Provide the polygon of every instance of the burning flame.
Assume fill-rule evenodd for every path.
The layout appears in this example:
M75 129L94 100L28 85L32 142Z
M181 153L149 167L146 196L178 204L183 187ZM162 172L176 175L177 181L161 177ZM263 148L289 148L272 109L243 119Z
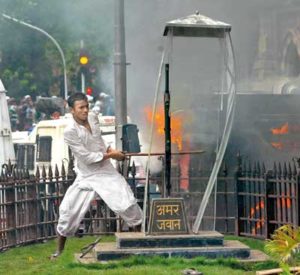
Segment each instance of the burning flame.
M271 131L273 135L279 135L288 134L289 132L289 126L287 122L285 124L280 127L276 128L271 128Z
M282 142L271 142L271 145L275 148L280 150L284 149L282 148L284 147Z
M183 121L182 117L181 117L177 115L173 115L172 117L171 115L171 139L172 143L176 144L179 150L182 150L182 138L183 128L182 130ZM164 135L164 126L165 128L164 121L164 111L163 106L159 106L157 109L154 119L154 127L159 135ZM147 120L152 123L152 118L153 116L152 111L150 107L146 107L144 110L146 114Z
M265 207L264 202L262 199L261 201L256 204L255 207L251 207L250 212L250 219L253 219L255 217L255 213L260 213ZM255 222L255 227L252 228L251 232L254 236L256 233L256 231L264 226L264 217L263 210L261 214L261 219Z

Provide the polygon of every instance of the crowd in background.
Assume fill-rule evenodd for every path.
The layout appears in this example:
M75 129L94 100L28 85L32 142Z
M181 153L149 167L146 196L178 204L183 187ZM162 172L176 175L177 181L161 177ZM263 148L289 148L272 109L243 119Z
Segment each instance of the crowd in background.
M26 95L18 101L14 98L7 97L8 108L9 112L10 120L12 131L31 131L36 123L42 120L51 119L58 119L62 114L63 116L67 108L66 103L63 99L55 97L49 98L44 98L38 97L35 102L30 95ZM102 92L96 97L88 96L89 103L90 109L99 114L106 115L114 115L114 103L113 98L109 95Z
M32 96L26 95L21 99L19 103L18 103L16 99L12 98L7 98L8 107L10 119L12 131L30 131L38 118L38 113L36 112L35 105L31 97Z

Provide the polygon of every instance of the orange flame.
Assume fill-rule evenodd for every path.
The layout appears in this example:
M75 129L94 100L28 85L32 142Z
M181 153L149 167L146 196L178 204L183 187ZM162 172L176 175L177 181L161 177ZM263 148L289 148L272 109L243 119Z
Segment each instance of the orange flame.
M262 200L256 204L255 207L251 207L250 212L250 219L254 218L256 212L260 213L258 212L263 209L264 209L265 205L263 200ZM262 212L262 218L255 222L255 227L252 228L251 232L254 236L256 233L256 231L264 226L264 216Z
M271 142L271 145L275 148L280 150L284 149L282 148L284 147L282 142Z
M183 131L182 129L183 121L182 117L181 117L175 115L171 116L171 137L172 143L176 144L177 145L179 150L182 150L182 135ZM159 135L164 135L164 122L164 111L163 106L159 106L157 109L154 119L154 126L156 130ZM146 117L149 122L152 122L152 118L153 116L152 111L150 107L145 107L144 112L145 110Z
M273 135L279 135L288 134L289 132L289 127L288 123L286 123L280 127L276 128L271 128L271 131Z

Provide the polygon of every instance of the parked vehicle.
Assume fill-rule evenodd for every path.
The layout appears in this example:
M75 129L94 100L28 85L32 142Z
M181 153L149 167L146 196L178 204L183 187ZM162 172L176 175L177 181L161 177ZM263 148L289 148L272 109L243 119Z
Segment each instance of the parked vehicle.
M66 114L66 115L55 120L44 120L37 123L31 132L13 132L12 135L13 142L16 154L16 163L19 168L28 168L31 173L35 173L36 167L42 168L43 166L47 167L51 166L60 165L65 162L68 162L69 158L69 147L65 144L63 136L64 130L71 118L71 114ZM115 143L115 116L99 116L100 126L105 143L114 147Z

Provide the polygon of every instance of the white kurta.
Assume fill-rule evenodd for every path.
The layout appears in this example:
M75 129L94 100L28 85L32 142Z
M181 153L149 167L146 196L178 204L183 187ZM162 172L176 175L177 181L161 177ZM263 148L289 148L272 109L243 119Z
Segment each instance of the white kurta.
M99 121L96 114L89 115L89 122L92 132L80 125L73 119L64 132L65 141L71 149L75 157L77 177L73 184L69 187L60 206L59 213L60 215L57 228L58 233L63 236L73 235L76 231L87 210L89 209L90 203L98 194L104 201L110 209L118 214L127 222L129 226L134 226L142 223L142 212L140 208L137 204L131 189L123 176L118 173L109 160L102 160L103 156L107 149L101 136Z

